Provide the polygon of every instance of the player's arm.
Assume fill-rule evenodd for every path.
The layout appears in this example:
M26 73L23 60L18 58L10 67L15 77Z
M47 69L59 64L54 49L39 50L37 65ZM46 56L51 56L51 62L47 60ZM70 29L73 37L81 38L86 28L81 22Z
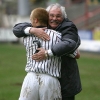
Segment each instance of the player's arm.
M69 54L69 56L73 58L78 59L80 58L80 52L78 48L77 50L75 50L73 54Z
M77 59L81 58L80 57L80 52L77 48L77 53L75 57Z

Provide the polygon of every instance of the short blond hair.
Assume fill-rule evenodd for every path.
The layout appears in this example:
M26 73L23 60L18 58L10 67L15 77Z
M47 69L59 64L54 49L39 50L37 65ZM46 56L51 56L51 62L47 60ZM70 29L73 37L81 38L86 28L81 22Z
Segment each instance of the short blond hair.
M47 11L43 8L40 7L38 8L33 9L30 15L30 18L34 20L36 18L37 18L40 24L48 25L49 17L49 15Z

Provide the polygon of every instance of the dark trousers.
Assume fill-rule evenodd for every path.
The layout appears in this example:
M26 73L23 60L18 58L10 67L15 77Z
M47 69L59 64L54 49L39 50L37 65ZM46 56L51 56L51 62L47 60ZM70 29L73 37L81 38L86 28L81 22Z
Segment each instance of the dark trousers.
M75 100L75 96L70 96L72 97L62 97L62 100Z

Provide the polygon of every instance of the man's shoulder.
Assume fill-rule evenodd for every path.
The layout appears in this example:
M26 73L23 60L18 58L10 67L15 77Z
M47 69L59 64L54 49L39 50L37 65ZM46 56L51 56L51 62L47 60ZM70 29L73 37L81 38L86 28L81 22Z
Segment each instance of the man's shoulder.
M67 25L70 26L75 25L72 21L67 18L65 18L62 23L63 25Z
M77 29L76 25L70 20L67 18L66 18L62 21L61 25L60 23L59 26L55 29L58 31L62 33L62 31L68 29L68 28L72 28Z
M65 19L64 19L60 27L61 27L61 29L69 28L73 28L73 29L77 30L77 28L75 24L70 20L67 18Z

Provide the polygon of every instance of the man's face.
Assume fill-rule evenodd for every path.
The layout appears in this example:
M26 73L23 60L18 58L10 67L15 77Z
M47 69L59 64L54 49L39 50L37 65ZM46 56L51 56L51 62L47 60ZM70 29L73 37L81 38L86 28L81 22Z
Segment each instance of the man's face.
M54 29L63 21L63 18L60 8L58 8L54 7L50 9L49 14L49 24L53 30Z

